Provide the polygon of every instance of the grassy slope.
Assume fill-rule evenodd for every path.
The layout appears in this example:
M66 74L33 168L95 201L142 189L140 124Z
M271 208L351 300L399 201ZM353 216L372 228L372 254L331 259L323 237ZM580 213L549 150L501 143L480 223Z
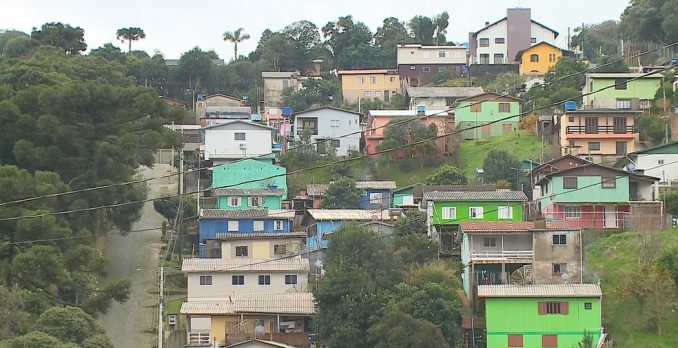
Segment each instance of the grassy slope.
M444 163L450 163L451 159L447 157L442 157L434 159L400 159L395 162L380 161L376 163L375 176L375 180L395 180L398 188L416 183L422 183L424 179L436 170Z
M622 282L626 275L638 269L642 243L641 234L634 232L626 232L600 239L588 245L586 249L587 269L589 274L594 274L601 279L601 284L603 291L603 324L613 336L615 347L627 348L636 347L678 347L678 312L669 308L665 309L671 312L669 321L664 324L665 332L664 337L658 337L652 329L646 328L647 323L636 315L640 310L639 304L629 300L621 304L615 290ZM669 246L678 243L678 229L665 232L656 232L652 235L655 239L651 244L650 250L658 251Z

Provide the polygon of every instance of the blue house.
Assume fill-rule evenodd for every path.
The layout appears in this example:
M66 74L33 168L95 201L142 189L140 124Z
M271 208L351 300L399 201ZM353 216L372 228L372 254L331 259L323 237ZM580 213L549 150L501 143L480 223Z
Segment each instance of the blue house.
M295 229L293 223L295 212L291 210L253 209L234 210L214 209L201 209L199 224L199 245L200 257L221 257L219 250L221 236L227 235L230 233L236 234L255 233L260 235L269 233L273 236L289 233Z
M306 243L311 253L328 247L328 241L326 237L339 229L343 224L353 222L361 223L371 221L383 221L387 222L397 219L397 216L391 216L388 209L379 211L362 210L358 209L351 210L345 209L308 209L304 221L307 238Z
M365 210L385 209L391 206L392 196L392 191L396 189L396 181L355 181L356 188L362 190L362 195L360 199L359 208ZM319 208L323 197L329 185L327 184L309 184L307 187L307 193L313 200L313 208Z

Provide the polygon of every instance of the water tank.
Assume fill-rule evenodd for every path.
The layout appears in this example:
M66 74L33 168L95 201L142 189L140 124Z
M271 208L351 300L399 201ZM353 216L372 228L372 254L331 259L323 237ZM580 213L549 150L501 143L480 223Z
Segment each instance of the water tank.
M568 101L564 103L564 107L566 111L572 111L577 109L577 106L575 101Z
M417 113L421 113L425 112L425 105L420 105L422 104L418 105L417 104L416 109Z
M292 114L292 108L288 106L284 106L286 107L282 107L282 114L288 116Z

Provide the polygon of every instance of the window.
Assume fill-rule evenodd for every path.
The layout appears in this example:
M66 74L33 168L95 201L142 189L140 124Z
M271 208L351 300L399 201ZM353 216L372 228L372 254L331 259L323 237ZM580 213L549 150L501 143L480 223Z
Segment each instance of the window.
M258 284L261 285L270 285L271 283L271 276L269 275L259 275L258 278Z
M381 91L375 91L375 97L381 97Z
M442 210L442 218L445 219L456 219L456 208L454 207L443 207Z
M422 70L424 72L431 72L431 68L429 67L423 67Z
M289 87L289 80L285 80L281 81L283 82L283 87L285 88Z
M440 58L444 58L448 55L446 53L448 52L444 51L438 51L438 57Z
M298 278L297 280L297 275L285 275L285 284L288 285L297 284Z
M598 132L598 118L596 117L586 117L585 120L585 133L588 134L597 134Z
M228 200L228 205L231 207L239 207L241 204L241 197L239 196L230 196Z
M483 207L470 207L469 210L469 217L473 219L482 219L483 217Z
M365 97L371 97L371 91L365 91L364 93Z
M480 38L479 41L479 47L489 47L489 38Z
M531 54L530 57L530 61L533 62L539 62L539 56L536 54Z
M505 44L505 38L495 38L495 44Z
M482 112L482 103L474 102L470 105L470 111L473 112Z
M489 61L490 58L489 54L480 54L479 61L480 64L487 64L491 63Z
M235 134L234 132L235 140L239 140L241 141L246 140L246 133L242 132L236 132Z
M228 221L228 225L227 227L229 232L237 232L239 229L239 221L235 220L230 220L232 221Z
M600 149L600 142L588 142L588 146L589 152L592 151L599 151Z
M494 237L486 237L485 236L483 245L486 247L495 247L496 245L496 238Z
M566 245L567 243L567 235L565 234L553 234L552 237L553 241L553 245Z
M232 278L232 285L244 285L244 275L233 275Z
M494 60L494 64L504 64L504 55L501 53L495 53L493 56Z
M624 141L620 142L616 142L616 155L626 155L627 151L627 143Z
M631 108L631 100L627 99L617 99L616 102L616 108L619 109L630 110Z
M369 193L369 203L372 204L382 204L383 202L383 198L382 193Z
M604 188L616 188L616 177L601 177L601 187Z
M650 109L651 105L651 100L649 99L640 99L639 102L639 107L641 110L645 110Z
M662 165L664 164L664 160L663 159L659 159L658 161L657 159L657 163L658 165Z
M563 314L567 315L569 312L569 306L567 302L538 302L538 310L539 315L554 314Z
M592 302L585 302L584 305L584 309L587 310L592 310Z
M331 120L330 123L330 127L340 127L341 125L341 120Z
M445 67L438 67L438 72L443 72L447 71L447 68Z
M364 84L364 77L360 76L358 76L357 79L357 83L360 84Z
M410 70L416 70L416 66L412 65L410 66Z
M279 256L286 255L287 253L287 246L284 244L280 244L278 245L274 245L274 254L275 256Z
M502 113L509 113L511 109L510 107L510 103L499 103L499 112Z
M249 206L252 207L258 207L262 205L263 203L263 198L258 196L253 196L249 198Z
M581 217L581 207L579 206L565 206L565 217L568 218L577 218Z
M537 39L534 37L532 37L530 41L532 44L537 43Z
M212 285L212 276L200 276L199 282L200 280L200 285Z
M556 60L556 55L552 53L550 53L549 56L549 62L555 62Z
M565 263L554 263L553 266L553 275L560 275L564 273L567 273L567 264Z
M300 134L304 131L306 130L310 131L311 136L312 135L317 135L318 133L318 125L317 118L313 117L314 118L304 118L300 117L298 123L300 127L298 134Z
M370 76L370 84L376 84L376 76Z
M259 232L264 231L264 221L260 220L257 220L253 222L253 231L255 232Z
M498 209L498 218L501 219L512 219L513 217L512 207L510 206L499 206Z
M523 344L523 335L521 334L509 334L508 337L508 347L514 348L515 347L521 348L524 347Z
M577 189L578 185L577 184L577 177L563 177L563 189Z
M576 119L572 116L569 116L568 118L568 122L573 123L575 120Z
M558 342L557 335L542 335L542 347L545 348L557 348L558 346Z
M279 230L277 231L283 230L284 226L284 221L282 220L275 220L274 223L274 230Z
M389 77L389 81L391 82L395 82L395 77Z
M574 140L569 140L568 142L568 146L571 147L575 147L576 145L576 141Z
M248 256L248 246L236 246L235 251L236 249L236 256L240 257L244 257Z
M615 79L615 90L626 90L627 88L627 79Z
M331 139L330 142L331 146L335 148L339 148L340 146L340 140L338 139Z

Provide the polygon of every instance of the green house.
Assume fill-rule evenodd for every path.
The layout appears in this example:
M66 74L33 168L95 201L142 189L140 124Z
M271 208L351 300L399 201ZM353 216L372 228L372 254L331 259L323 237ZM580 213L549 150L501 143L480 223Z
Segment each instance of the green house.
M522 99L510 96L506 96L495 93L485 93L457 100L454 107L456 128L461 129L472 127L478 125L482 125L481 127L462 132L462 139L480 139L512 132L519 127ZM499 121L492 124L486 124L493 121Z
M216 209L244 209L257 208L280 209L282 200L287 198L286 168L251 159L246 159L213 167L212 196L216 198Z
M425 192L423 198L427 206L431 223L435 225L456 225L463 221L522 221L524 214L523 206L528 197L521 191L499 190L487 191L441 191Z
M587 107L596 109L603 108L649 111L652 100L662 84L663 75L658 73L644 76L646 74L638 73L590 73L586 75L585 84L583 90L583 105Z
M578 347L578 343L583 341L586 333L592 335L593 347L597 345L602 335L601 310L601 300L602 294L599 284L533 284L529 285L478 285L478 297L484 300L486 323L487 347L497 348L520 347L544 347L563 348Z
M405 186L392 191L393 198L391 202L391 207L394 208L406 207L410 207L415 205L414 200L414 189L415 185L408 185L410 186Z

